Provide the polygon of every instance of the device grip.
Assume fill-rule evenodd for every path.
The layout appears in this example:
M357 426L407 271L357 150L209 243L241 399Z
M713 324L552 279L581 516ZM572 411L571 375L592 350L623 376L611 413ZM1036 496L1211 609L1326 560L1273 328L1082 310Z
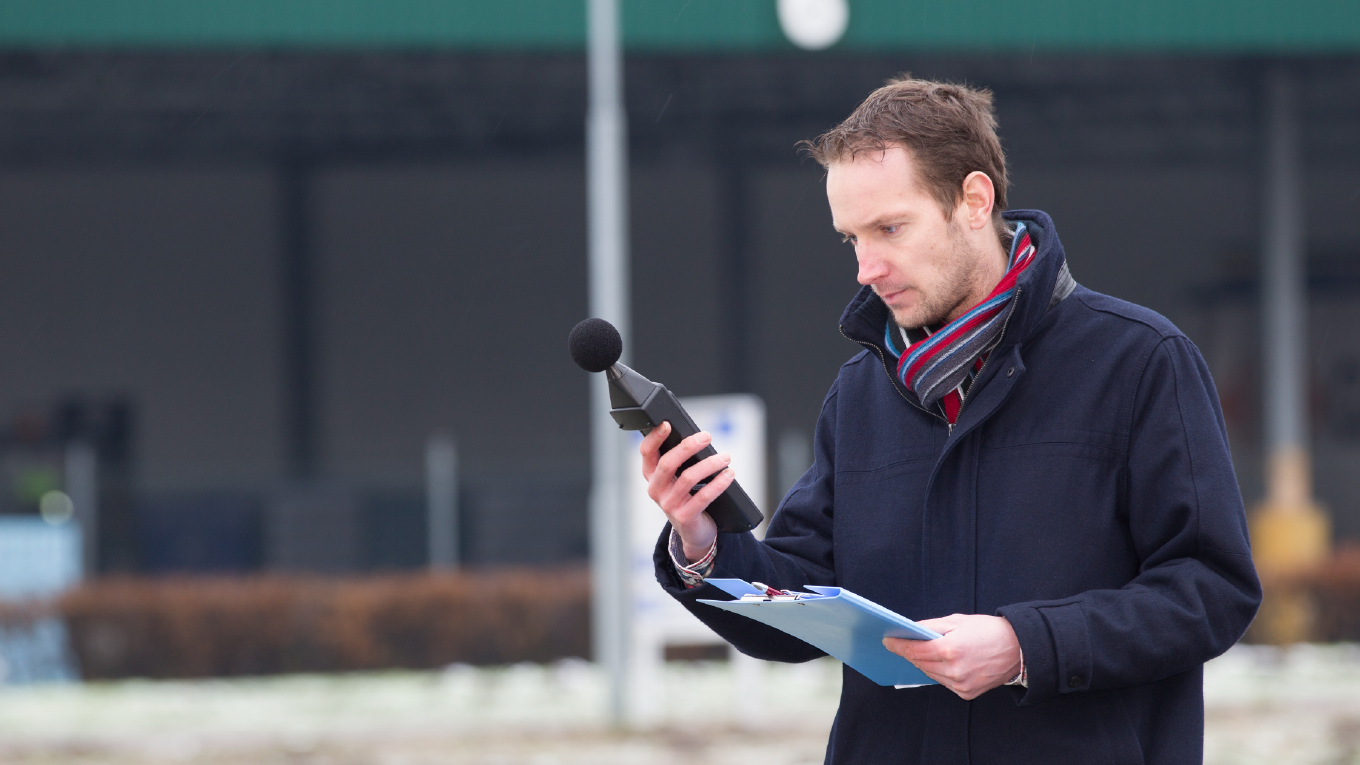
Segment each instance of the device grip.
M678 445L684 439L697 433L699 429L671 392L659 384L656 389L641 406L613 409L610 414L624 430L641 430L645 435L663 422L671 422L671 431L660 447L663 454ZM764 517L737 481L733 481L726 490L711 502L706 510L714 520L719 531L733 533L748 531L759 525ZM711 443L683 463L677 473L716 453ZM707 478L698 483L690 492L696 492L707 484Z

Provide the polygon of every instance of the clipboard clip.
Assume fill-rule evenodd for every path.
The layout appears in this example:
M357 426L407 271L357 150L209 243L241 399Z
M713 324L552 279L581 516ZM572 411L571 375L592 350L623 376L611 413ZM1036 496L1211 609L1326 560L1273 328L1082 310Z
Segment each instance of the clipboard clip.
M779 590L759 582L750 582L751 586L764 592L753 594L746 594L741 596L740 601L794 601L806 596L806 593Z

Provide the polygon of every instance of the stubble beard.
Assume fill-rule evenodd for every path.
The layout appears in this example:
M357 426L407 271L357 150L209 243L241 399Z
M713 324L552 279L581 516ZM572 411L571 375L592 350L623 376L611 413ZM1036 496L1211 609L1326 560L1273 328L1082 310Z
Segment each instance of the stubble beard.
M981 265L981 257L970 249L956 221L951 221L948 228L950 245L947 261L941 270L941 283L934 290L926 291L918 287L921 297L920 302L910 309L902 310L890 307L895 323L904 328L934 327L963 314L971 305L971 298Z

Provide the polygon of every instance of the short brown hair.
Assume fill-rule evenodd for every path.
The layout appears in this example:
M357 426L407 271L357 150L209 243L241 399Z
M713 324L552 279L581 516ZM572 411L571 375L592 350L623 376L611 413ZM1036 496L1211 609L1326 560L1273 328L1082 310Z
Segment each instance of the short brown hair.
M1007 176L1005 156L998 137L991 91L962 85L910 78L906 73L870 94L846 120L812 141L803 141L798 145L824 167L836 162L853 159L863 151L881 151L898 144L911 151L925 185L949 219L962 193L962 182L972 171L987 173L995 189L994 217L1000 229L1000 213L1006 209Z

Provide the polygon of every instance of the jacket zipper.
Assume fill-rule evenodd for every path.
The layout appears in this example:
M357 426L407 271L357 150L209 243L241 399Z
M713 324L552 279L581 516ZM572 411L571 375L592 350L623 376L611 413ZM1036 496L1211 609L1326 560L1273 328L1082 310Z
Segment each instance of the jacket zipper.
M1021 288L1017 287L1015 296L1012 301L996 343L993 347L993 351L999 347L1004 338L1011 317L1018 303L1021 293ZM961 395L959 411L956 417L956 423L963 413L963 408L971 393L972 386L969 386L968 390ZM991 356L990 351L974 380L979 380L990 362ZM954 428L954 423L949 423L948 428L951 435Z

